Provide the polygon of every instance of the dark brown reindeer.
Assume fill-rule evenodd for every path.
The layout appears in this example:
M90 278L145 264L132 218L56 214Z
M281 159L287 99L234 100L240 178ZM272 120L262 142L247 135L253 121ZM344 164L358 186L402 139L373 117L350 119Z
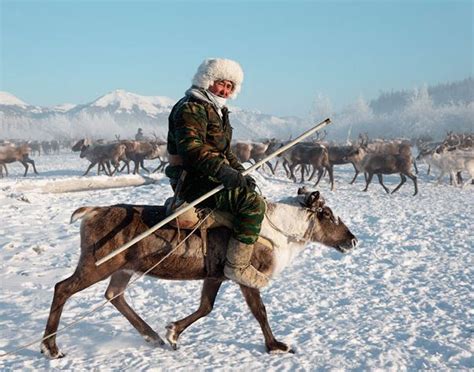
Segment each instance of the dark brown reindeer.
M310 165L313 167L313 171L309 178L310 181L313 177L316 171L318 171L318 176L314 186L318 185L325 170L327 170L329 177L331 186L331 190L334 190L333 168L329 160L329 155L326 146L316 143L299 143L281 155L290 163L289 169L290 177L295 182L297 181L294 172L297 165L301 165L301 178L300 183L304 182L304 175L305 169L304 165Z
M89 140L85 139L81 139L72 147L72 151L76 152L80 152L80 158L85 158L91 162L83 175L83 176L87 175L91 168L97 164L98 164L98 175L101 169L110 176L114 174L118 167L120 161L126 158L126 145L119 143L102 144L97 142L95 144L91 144ZM114 171L110 168L111 163L114 167Z
M55 335L47 337L57 331L64 304L74 294L102 280L111 277L105 296L129 321L146 340L156 345L163 345L164 341L127 303L123 293L133 273L144 273L169 254L167 258L147 274L157 278L180 280L204 280L199 308L189 316L169 324L166 337L174 350L182 332L193 323L211 312L218 292L225 278L223 272L227 242L232 232L226 227L216 227L208 231L207 249L204 253L201 234L194 232L184 244L179 245L189 232L176 229L167 225L100 266L96 266L96 261L156 224L165 217L165 206L144 206L123 204L103 207L83 207L72 213L71 222L81 218L81 255L75 271L72 276L56 284L50 312L40 350L51 358L59 358L65 355L57 348ZM267 238L267 243L256 243L251 263L259 270L270 277L277 275L309 242L319 242L345 253L356 246L357 240L341 220L334 215L317 191L312 193L300 188L298 197L275 203L268 203L266 217L262 226L261 236ZM291 347L277 340L272 333L259 290L240 285L244 297L252 313L259 323L263 333L267 351L271 353L293 352Z
M355 163L348 158L355 154L358 149L358 145L334 145L332 144L328 146L329 162L334 169L334 165L341 165L351 163L353 166L356 174L355 177L357 177L358 171Z

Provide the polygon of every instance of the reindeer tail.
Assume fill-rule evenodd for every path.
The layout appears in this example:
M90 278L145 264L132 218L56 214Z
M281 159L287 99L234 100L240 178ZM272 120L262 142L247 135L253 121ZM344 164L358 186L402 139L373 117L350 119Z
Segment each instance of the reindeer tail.
M71 224L84 217L84 216L89 217L90 217L97 212L97 207L80 207L73 212L71 216L70 222Z

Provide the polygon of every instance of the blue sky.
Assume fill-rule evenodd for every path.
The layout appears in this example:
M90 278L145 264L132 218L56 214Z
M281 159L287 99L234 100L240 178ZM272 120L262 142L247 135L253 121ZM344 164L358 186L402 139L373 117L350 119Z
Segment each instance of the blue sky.
M0 88L31 104L48 106L67 102L84 104L114 89L122 89L143 95L160 95L178 99L188 87L198 65L206 57L223 57L238 60L244 68L245 78L241 95L232 103L240 107L280 115L308 116L315 96L320 93L329 98L335 110L342 108L361 96L367 100L376 98L381 91L405 89L464 79L473 75L473 1L288 1L132 1L1 1L1 65Z

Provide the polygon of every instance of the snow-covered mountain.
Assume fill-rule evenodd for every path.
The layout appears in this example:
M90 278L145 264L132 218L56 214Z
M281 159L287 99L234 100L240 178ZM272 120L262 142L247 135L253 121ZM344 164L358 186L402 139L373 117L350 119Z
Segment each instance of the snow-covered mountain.
M56 112L60 112L64 113L71 110L77 106L76 104L68 103L63 103L65 104L60 104L52 107L51 110Z
M462 81L382 94L375 100L367 101L361 96L351 104L338 110L333 110L330 100L322 95L318 95L309 109L309 118L282 117L230 106L231 118L235 139L254 140L273 137L281 139L294 138L316 123L330 117L334 124L327 128L329 140L343 141L349 138L356 139L359 133L368 133L370 137L392 138L397 137L413 138L422 137L436 139L442 139L447 131L466 132L474 132L474 80L469 78ZM41 139L66 138L66 139L88 137L93 138L114 139L117 134L122 138L132 138L140 127L149 138L156 135L165 139L168 126L168 116L175 100L162 96L144 96L122 90L115 90L85 104L65 104L52 107L33 106L7 92L0 92L0 138Z
M107 112L113 115L124 116L122 115L145 116L152 118L157 118L160 114L169 113L176 100L162 96L144 96L129 92L119 89L102 96L87 104L77 106L70 111L70 114L81 112L96 113Z
M76 138L85 136L97 138L113 139L117 134L124 138L132 137L140 126L148 137L156 135L165 139L168 126L168 116L176 100L163 96L144 96L122 90L115 90L88 103L76 105L70 103L49 107L42 107L29 105L10 93L3 92L0 96L1 137L6 138L42 139L61 138ZM289 137L294 127L301 124L301 119L295 118L283 118L261 113L257 111L248 111L235 107L230 107L232 124L234 128L234 138L250 139L274 137L279 134Z
M6 117L10 115L15 116L23 116L21 115L32 116L39 115L49 111L49 109L38 106L31 105L27 103L10 93L2 91L0 94L0 114L2 117Z
M0 92L0 105L9 106L14 106L25 107L29 106L28 104L11 94L7 92L1 91Z

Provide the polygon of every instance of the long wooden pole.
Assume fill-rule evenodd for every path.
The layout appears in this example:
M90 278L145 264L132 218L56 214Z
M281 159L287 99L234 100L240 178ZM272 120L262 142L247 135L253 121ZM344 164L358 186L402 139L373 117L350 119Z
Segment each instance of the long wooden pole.
M216 193L225 188L222 184L192 202L184 206L179 208L172 214L142 233L138 235L127 243L95 262L97 266L101 265L143 239L150 235L157 230L183 213L189 210ZM247 175L268 161L315 133L331 123L331 119L327 118L292 141L278 149L274 152L241 173Z

